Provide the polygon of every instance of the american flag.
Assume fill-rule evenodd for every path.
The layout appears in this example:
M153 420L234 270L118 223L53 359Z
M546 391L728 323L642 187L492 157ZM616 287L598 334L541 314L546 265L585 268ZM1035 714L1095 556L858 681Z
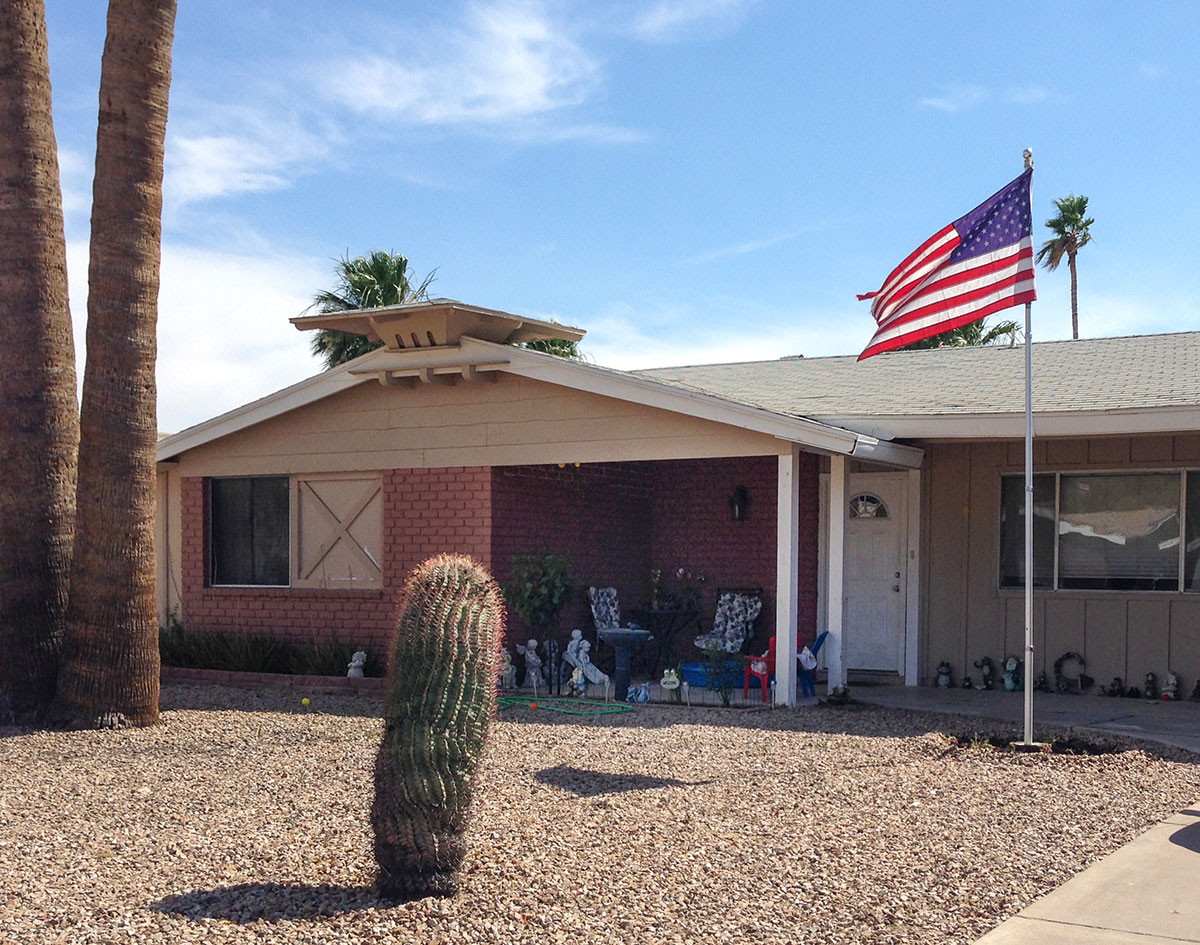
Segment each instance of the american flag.
M935 233L895 268L878 291L857 298L874 300L870 311L879 328L858 360L893 350L983 318L995 312L1035 299L1030 197L1032 173L1029 169L972 211Z

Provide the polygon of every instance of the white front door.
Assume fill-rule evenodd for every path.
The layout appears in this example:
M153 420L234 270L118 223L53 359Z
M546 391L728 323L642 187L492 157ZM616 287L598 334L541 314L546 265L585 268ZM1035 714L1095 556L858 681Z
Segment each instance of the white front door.
M907 476L903 473L865 473L848 475L846 516L844 661L848 670L904 673L907 584L906 548L907 542Z

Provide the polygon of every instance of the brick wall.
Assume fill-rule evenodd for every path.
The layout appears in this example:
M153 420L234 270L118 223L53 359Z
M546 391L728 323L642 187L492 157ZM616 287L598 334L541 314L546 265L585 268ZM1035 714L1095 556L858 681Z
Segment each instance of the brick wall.
M747 457L660 462L650 465L650 484L653 496L653 524L652 555L655 567L662 568L666 584L669 572L681 566L706 578L701 603L702 619L709 623L715 610L718 587L763 587L765 605L757 623L758 637L747 649L754 652L765 652L767 639L775 630L777 467L776 457ZM816 455L801 454L800 483L801 508L799 530L800 546L798 631L802 642L810 642L815 636L817 592L817 554L819 515L819 467ZM751 498L747 517L741 521L733 521L729 500L737 486L745 486Z
M495 467L492 486L493 510L492 559L496 575L502 582L508 578L512 556L544 549L570 558L577 590L561 615L556 632L564 640L572 628L591 628L593 624L586 595L587 586L617 586L623 608L631 608L648 590L651 500L646 481L650 464L608 463L602 464ZM527 631L514 613L509 615L509 640L524 639Z
M391 638L394 600L410 570L430 555L443 551L465 552L490 565L490 516L491 470L482 467L391 471L383 476L384 519L383 588L372 590L333 590L298 588L238 588L205 586L205 535L207 491L202 478L185 478L181 481L183 617L187 630L262 633L295 640L327 639L332 630L343 640L379 653L386 650Z

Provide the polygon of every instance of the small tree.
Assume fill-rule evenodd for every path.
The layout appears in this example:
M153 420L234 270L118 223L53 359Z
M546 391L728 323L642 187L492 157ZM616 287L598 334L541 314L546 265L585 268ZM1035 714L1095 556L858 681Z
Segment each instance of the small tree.
M569 575L570 563L566 557L553 555L544 550L538 554L527 553L513 556L510 578L504 587L504 595L510 609L531 632L541 636L550 628L569 599L574 589Z

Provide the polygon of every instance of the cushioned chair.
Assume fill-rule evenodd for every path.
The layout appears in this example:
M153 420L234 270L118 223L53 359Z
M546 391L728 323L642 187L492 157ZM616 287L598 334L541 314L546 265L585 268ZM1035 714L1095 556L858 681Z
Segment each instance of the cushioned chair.
M588 595L596 630L614 629L620 628L620 614L617 591L614 587L589 587Z
M776 656L776 636L770 636L767 652L760 658L748 660L745 667L743 697L748 698L751 676L755 677L761 683L762 697L764 704L768 701L769 682L774 679L774 671Z
M753 635L755 623L763 607L761 589L735 589L719 591L716 611L711 632L695 637L694 644L702 650L719 650L732 654L739 653L747 640Z

